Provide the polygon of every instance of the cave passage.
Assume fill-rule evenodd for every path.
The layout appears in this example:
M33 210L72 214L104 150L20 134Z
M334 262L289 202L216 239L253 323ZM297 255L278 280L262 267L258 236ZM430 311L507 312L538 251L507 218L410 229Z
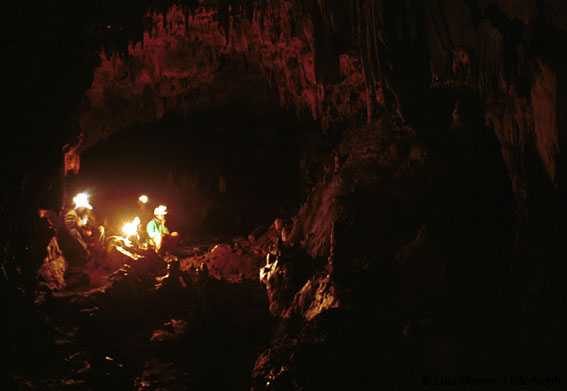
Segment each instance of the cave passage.
M29 321L42 323L46 336L37 339L37 349L22 352L13 363L12 370L34 374L33 387L56 390L65 385L71 388L120 389L149 390L159 388L221 389L227 385L236 390L250 389L250 375L258 352L268 342L274 326L264 289L258 282L258 271L275 237L274 218L285 221L295 214L315 171L317 126L309 122L298 122L296 114L283 110L235 105L200 111L186 117L169 114L158 122L131 127L112 135L81 154L81 168L78 174L69 173L65 180L65 191L69 204L78 192L87 192L97 223L106 227L105 247L91 255L85 263L64 265L56 260L42 270L43 292L39 297L40 318ZM150 210L161 203L168 206L167 226L181 235L181 244L164 258L141 250L138 256L120 252L115 237L123 234L119 229L137 213L137 200L142 193L149 197ZM29 354L36 356L33 361L23 363ZM305 149L310 149L314 157L305 156ZM39 371L40 362L51 363Z
M81 160L81 169L78 175L70 174L66 181L66 191L70 199L74 194L84 191L90 194L95 214L99 221L106 222L111 232L135 216L138 197L143 194L149 195L151 209L160 204L169 206L168 226L180 233L186 242L197 242L205 237L228 238L247 235L257 228L269 226L275 216L287 219L297 211L305 184L301 176L299 156L301 140L299 136L307 125L299 125L294 114L285 112L259 114L233 107L196 113L188 118L171 115L154 124L139 126L115 134L83 153Z
M10 370L34 375L33 386L46 389L93 387L97 389L221 389L228 385L235 390L251 389L250 376L258 351L269 342L274 326L264 289L258 282L258 270L274 239L274 215L283 221L296 213L309 180L304 177L306 160L300 156L315 128L311 123L299 123L295 114L280 110L259 112L234 106L198 112L188 117L167 115L157 123L137 126L119 132L82 153L80 173L67 175L65 189L69 201L79 192L87 192L97 223L106 226L105 248L93 252L86 263L74 264L71 257L68 269L56 260L42 270L43 288L37 302L41 317L29 321L43 323L44 337L37 338L37 347L19 353ZM137 200L142 193L149 197L150 211L160 203L168 206L167 226L181 234L181 244L164 257L116 241L123 223L131 220L137 212ZM23 363L30 353L35 360ZM42 362L50 363L39 371Z

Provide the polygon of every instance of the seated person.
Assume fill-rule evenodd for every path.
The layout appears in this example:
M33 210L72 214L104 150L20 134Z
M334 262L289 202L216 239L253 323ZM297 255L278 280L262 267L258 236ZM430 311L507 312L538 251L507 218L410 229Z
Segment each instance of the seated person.
M92 208L88 201L88 196L82 193L73 198L75 208L66 213L64 217L64 232L60 239L61 243L61 248L64 254L71 266L82 266L90 258L90 251L87 242L92 235L92 231L89 227L89 215Z
M167 210L166 206L161 205L154 209L154 218L147 224L148 244L156 249L157 252L165 252L173 250L177 245L179 238L178 233L174 232L170 234L169 229L165 226Z

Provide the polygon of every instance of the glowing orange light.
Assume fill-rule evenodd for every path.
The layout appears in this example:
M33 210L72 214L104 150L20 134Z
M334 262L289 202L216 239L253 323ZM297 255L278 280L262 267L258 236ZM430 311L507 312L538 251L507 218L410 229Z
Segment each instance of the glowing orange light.
M139 217L135 217L135 219L131 222L125 223L121 231L125 234L126 238L137 235L138 227L140 225L140 221Z
M92 209L92 207L89 202L89 195L86 193L78 193L73 199L74 205L75 203L75 208L84 207L89 208L87 209Z
M148 197L146 195L142 195L139 197L139 201L140 201L145 204L146 203L148 202Z

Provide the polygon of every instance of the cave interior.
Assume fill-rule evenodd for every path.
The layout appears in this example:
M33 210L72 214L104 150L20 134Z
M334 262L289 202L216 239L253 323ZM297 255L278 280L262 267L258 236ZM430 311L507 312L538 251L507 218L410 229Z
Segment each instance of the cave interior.
M4 108L2 158L0 285L3 307L1 388L8 390L150 390L221 389L274 390L417 389L437 386L544 387L558 390L565 379L567 336L567 229L566 164L561 156L567 136L567 4L561 0L142 0L75 2L58 0L38 4L10 1L3 22ZM168 205L168 228L179 233L179 245L169 253L129 252L119 245L120 227L137 213L139 195L148 194L151 206ZM73 195L88 192L94 218L107 234L96 252L79 265L62 242L64 213L72 209Z

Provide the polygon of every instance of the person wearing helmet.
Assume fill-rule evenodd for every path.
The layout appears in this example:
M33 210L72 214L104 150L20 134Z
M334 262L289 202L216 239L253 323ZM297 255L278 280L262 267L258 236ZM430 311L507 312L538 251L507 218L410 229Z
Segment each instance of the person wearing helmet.
M147 224L148 244L156 249L156 251L161 252L172 250L177 246L178 238L178 233L176 232L170 233L169 229L165 225L166 220L165 216L167 213L167 206L161 205L154 209L154 218Z
M81 193L73 198L74 208L66 213L63 219L63 223L57 235L61 250L68 263L68 267L65 273L65 280L72 285L73 283L82 284L88 282L82 270L91 256L91 252L88 244L88 240L92 234L90 226L92 222L92 217L90 214L92 207L89 202L87 194Z
M145 228L141 230L140 235L140 243L148 243L149 238L146 229L147 225L154 217L149 207L149 198L145 195L141 195L138 199L137 215L140 219L140 225Z

